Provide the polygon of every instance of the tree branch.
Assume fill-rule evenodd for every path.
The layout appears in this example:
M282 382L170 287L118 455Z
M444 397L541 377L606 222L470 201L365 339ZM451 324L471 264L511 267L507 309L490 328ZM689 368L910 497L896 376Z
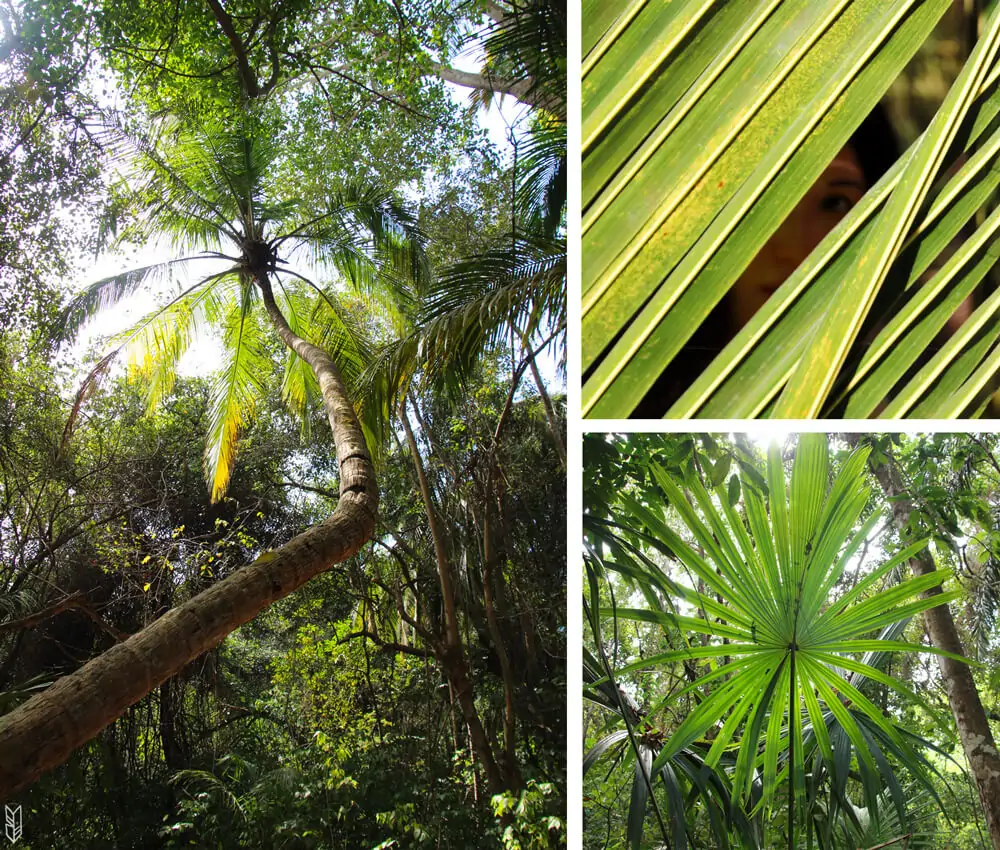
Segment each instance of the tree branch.
M0 623L0 634L7 632L29 629L67 610L84 607L84 595L82 591L76 591L63 599L33 614L17 620Z
M239 75L245 91L249 98L257 98L260 93L256 78L251 69L244 46L239 36L236 32L231 18L218 0L205 0L212 10L219 25L229 41L234 53L239 71Z
M378 635L363 629L362 631L351 633L338 641L338 645L342 645L360 637L369 639L378 646L380 651L387 653L398 652L412 655L422 658L427 658L436 657L433 651L403 644L386 642L382 641Z
M438 62L430 62L433 73L445 81L468 88L486 91L496 94L507 94L526 104L536 107L551 109L548 99L538 97L534 90L534 81L530 78L522 80L512 80L492 75L459 70Z

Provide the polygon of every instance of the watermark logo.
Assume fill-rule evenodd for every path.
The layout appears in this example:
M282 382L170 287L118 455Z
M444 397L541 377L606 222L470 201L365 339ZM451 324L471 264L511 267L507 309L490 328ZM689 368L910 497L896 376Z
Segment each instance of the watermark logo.
M22 809L20 805L13 807L5 804L5 833L8 840L13 843L19 840L22 834Z

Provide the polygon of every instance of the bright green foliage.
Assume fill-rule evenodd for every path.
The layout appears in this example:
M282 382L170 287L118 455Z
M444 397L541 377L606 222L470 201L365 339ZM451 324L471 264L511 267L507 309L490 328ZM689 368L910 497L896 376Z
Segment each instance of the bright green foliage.
M294 332L325 348L337 360L348 383L354 382L370 356L365 331L340 301L334 286L321 286L292 269L284 258L304 254L318 268L341 278L362 298L384 288L399 291L398 305L423 274L422 239L408 215L385 189L353 186L332 190L321 210L285 193L272 172L280 154L268 132L276 116L266 112L240 115L227 124L202 117L189 128L167 120L152 139L119 128L111 135L137 149L129 163L142 181L128 200L139 216L123 234L131 239L169 233L177 250L203 252L176 261L127 272L96 282L74 299L67 309L64 333L71 338L85 321L139 288L155 283L176 263L223 261L221 270L208 273L123 335L113 352L96 366L91 381L109 367L113 354L125 350L135 377L142 380L151 409L170 391L177 362L191 344L198 326L221 326L225 358L215 384L204 468L213 501L224 495L235 459L236 438L261 400L271 355L265 340L274 334L262 317L255 274L271 275L276 302ZM309 400L318 396L315 379L294 353L287 350L283 392L292 410L302 418ZM381 424L377 420L368 433L374 437Z
M919 595L947 580L947 571L902 581L890 580L910 556L928 546L925 538L872 567L856 561L884 516L869 509L873 496L866 482L867 447L860 448L832 469L825 434L800 435L789 474L779 447L772 445L762 469L747 448L723 452L706 436L712 456L696 451L691 437L672 438L658 449L656 436L638 444L637 478L649 483L617 493L610 508L584 514L589 582L588 618L599 648L609 636L605 624L612 619L616 636L625 621L659 625L669 649L637 652L639 659L624 665L598 661L587 692L639 670L655 676L675 665L709 665L647 711L650 718L678 709L687 694L701 695L664 736L638 707L618 707L635 751L647 753L644 771L637 768L629 830L631 846L640 847L649 783L664 779L676 846L685 847L684 806L672 765L682 752L724 775L722 787L748 816L772 810L780 785L789 788L788 828L811 834L819 810L811 806L820 781L831 783L833 805L843 806L849 770L857 772L870 807L888 782L900 822L906 819L906 807L889 762L890 756L927 785L927 762L918 751L923 744L865 694L873 683L934 715L934 710L904 682L882 670L888 654L939 650L898 639L902 624L921 612L959 597L958 589L923 598ZM602 605L597 581L610 571L621 574L646 602L642 607L618 599ZM602 742L603 749L625 737ZM730 475L734 460L741 472ZM855 578L844 586L847 571Z
M948 0L840 0L828 3L741 0L695 4L594 4L586 20L583 90L583 405L585 416L628 417L670 362L684 366L684 347L829 163L952 5ZM941 350L932 350L933 339L995 264L997 216L989 214L1000 176L995 166L1000 140L992 123L998 108L1000 15L992 3L978 43L930 126L859 204L820 244L701 374L684 375L690 385L666 414L671 417L965 416L981 414L992 390L999 332L996 298L986 299Z
M14 294L43 308L39 320L61 314L62 343L133 293L154 294L159 306L115 339L72 402L42 355L0 343L0 712L113 645L329 516L338 496L339 466L312 372L277 340L262 311L262 272L293 332L326 349L343 372L378 467L381 526L363 552L276 604L158 687L21 796L30 846L357 848L565 847L565 538L564 396L526 388L528 357L542 344L565 348L565 3L537 2L511 26L490 26L489 67L561 100L539 110L511 168L436 76L435 62L449 62L484 21L485 2L151 2L24 0L24 63L36 81L14 74L26 103L10 123L11 132L33 119L33 97L79 108L96 143L107 180L96 180L82 143L72 169L48 169L67 185L50 194L44 133L31 140L39 160L24 218L75 192L80 174L89 179L105 214L87 249L170 244L177 259L96 280L68 304L26 286ZM451 680L454 647L443 646L441 587L424 505L413 481L413 457L393 442L391 395L404 391L448 546L472 709L503 769L497 804ZM404 379L379 396L363 394L380 346L414 335ZM181 380L175 368L207 327L224 345L208 378ZM423 202L420 219L440 242L425 253L423 233L399 198ZM433 374L454 393L446 396L419 379ZM113 371L118 356L128 361L129 381ZM518 674L504 679L502 655ZM53 610L29 626L16 621ZM496 610L486 613L487 580Z
M544 813L545 799L556 796L556 787L550 783L540 783L530 780L517 797L509 793L494 796L492 803L494 814L501 818L511 817L514 822L504 828L502 836L504 850L549 850L553 845L553 836L560 836L554 846L566 846L565 825L561 819Z

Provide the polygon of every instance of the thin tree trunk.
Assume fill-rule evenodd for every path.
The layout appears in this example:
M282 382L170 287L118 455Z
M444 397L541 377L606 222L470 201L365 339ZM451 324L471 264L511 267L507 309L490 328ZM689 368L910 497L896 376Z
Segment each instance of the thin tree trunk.
M460 648L462 644L459 632L454 592L445 536L437 517L429 484L406 410L405 398L400 407L400 419L417 476L420 493L423 501L434 548L445 613L446 641L452 647Z
M493 587L495 564L495 556L492 541L493 534L488 505L484 513L483 533L484 561L483 575L484 603L488 629L499 659L504 687L505 705L504 730L504 772L507 778L507 786L513 790L519 790L522 784L522 780L516 757L516 733L515 688L514 675L496 614Z
M995 850L1000 850L1000 757L970 667L947 657L936 656L961 741L980 795L992 844ZM872 468L891 503L894 523L904 539L909 536L906 530L912 507L895 461L889 460L886 464ZM933 646L961 655L965 653L948 605L940 605L922 613ZM935 563L926 549L908 561L913 575L925 575L936 571ZM941 587L935 587L921 595L928 597L942 593ZM858 441L853 435L850 439L855 445Z
M8 800L48 770L64 762L75 749L86 743L151 691L275 601L291 593L313 577L358 552L374 531L378 499L376 477L362 432L334 361L324 352L294 335L276 306L266 278L260 282L269 317L284 342L309 364L316 376L332 428L340 471L340 497L335 510L327 519L202 592L129 638L56 682L52 687L0 718L0 801Z
M567 454L562 432L550 398L535 362L535 353L531 353L529 361L529 367L542 401L552 437L561 461L563 470L567 470Z
M491 794L505 791L505 782L475 705L473 689L459 631L451 572L444 533L439 524L423 463L406 411L406 399L400 406L400 418L416 472L420 491L433 541L445 612L446 640L435 647L438 652L438 659L450 683L468 726L471 740L483 764Z

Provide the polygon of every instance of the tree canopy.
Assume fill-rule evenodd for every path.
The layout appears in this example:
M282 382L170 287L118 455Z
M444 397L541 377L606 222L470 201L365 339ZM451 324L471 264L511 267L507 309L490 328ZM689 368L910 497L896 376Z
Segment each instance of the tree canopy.
M0 308L0 801L20 805L27 846L524 847L565 846L565 400L566 10L562 2L155 2L28 0L1 6L0 96L7 97L0 142L3 299ZM120 332L105 330L127 308L140 314ZM500 140L483 123L499 118L508 128Z

